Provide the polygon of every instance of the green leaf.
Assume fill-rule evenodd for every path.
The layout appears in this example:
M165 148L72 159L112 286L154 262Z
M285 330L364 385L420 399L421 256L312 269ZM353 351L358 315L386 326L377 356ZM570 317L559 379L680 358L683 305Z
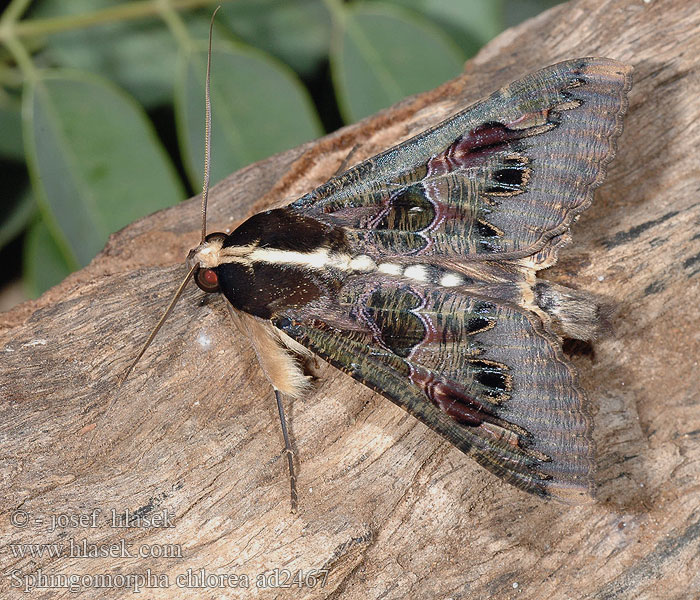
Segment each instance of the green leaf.
M454 41L460 46L467 56L472 56L480 47L498 34L503 28L503 0L384 0L403 7L412 9L428 18L451 36Z
M36 204L30 190L27 188L23 192L16 196L4 198L5 206L3 206L3 219L0 225L0 249L15 238L25 229L36 209Z
M217 18L226 24L228 28L244 41L278 58L303 75L312 75L327 56L330 43L331 20L328 11L324 8L322 0L239 0L223 6Z
M321 128L311 101L305 89L291 71L263 53L218 41L212 55L211 91L212 113L212 183L219 181L232 172L246 165L314 138L320 134ZM176 90L176 112L179 138L185 164L194 188L201 186L204 154L204 123L205 115L204 98L206 62L206 47L203 45L182 60Z
M505 23L504 27L511 27L539 14L545 10L562 3L565 0L505 0L503 10Z
M175 172L143 112L130 97L107 82L88 74L61 72L41 74L39 81L27 83L23 100L25 144L33 187L47 225L61 248L67 263L74 267L87 264L103 246L109 234L145 215L172 204L183 197L184 192Z
M21 127L22 127L21 114L18 105L16 110L10 107L0 107L0 148L0 154L4 157L16 160L24 160L24 150L22 142Z
M147 19L131 20L104 24L55 33L48 37L46 47L42 54L44 59L57 66L75 68L99 74L109 79L135 96L141 104L150 108L171 102L176 69L177 43L169 29L158 16ZM68 2L45 1L36 3L32 11L32 18L41 18L75 16L79 17L103 9L123 4L123 0L72 0Z
M352 5L338 21L339 29L334 32L331 56L333 78L342 112L346 121L355 121L385 108L407 96L434 88L459 74L463 65L463 54L446 35L426 21L389 6L374 3Z
M61 282L73 270L67 262L63 252L55 240L45 222L41 219L37 219L29 228L25 238L23 258L23 281L27 294L31 297L37 297L53 286Z

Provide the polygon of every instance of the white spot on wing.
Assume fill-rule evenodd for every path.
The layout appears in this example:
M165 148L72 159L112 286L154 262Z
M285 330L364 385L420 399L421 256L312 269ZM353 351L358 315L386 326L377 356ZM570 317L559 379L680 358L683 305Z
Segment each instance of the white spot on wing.
M366 255L359 255L351 259L349 265L350 269L365 272L374 270L377 266L375 262L372 259L372 258Z
M391 275L400 275L402 272L402 266L398 264L392 263L381 263L378 267L378 271Z
M464 278L460 275L456 273L446 273L440 278L439 283L442 287L453 287L458 286L464 283Z
M404 276L413 279L420 281L428 281L429 278L428 273L428 269L423 265L411 265L404 270Z

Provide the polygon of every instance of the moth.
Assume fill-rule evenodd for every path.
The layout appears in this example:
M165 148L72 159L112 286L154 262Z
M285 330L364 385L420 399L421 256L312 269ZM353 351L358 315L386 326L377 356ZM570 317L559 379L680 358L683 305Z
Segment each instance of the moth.
M593 495L594 446L591 435L592 419L575 371L562 350L562 338L591 340L600 329L600 308L592 295L539 279L536 273L556 263L559 249L570 240L569 226L591 203L594 188L601 184L621 130L631 82L631 67L607 58L579 58L550 66L522 78L420 134L341 173L287 206L253 215L230 233L209 233L187 256L190 276L205 293L222 293L237 327L249 337L277 399L289 463L293 511L297 503L291 446L284 420L281 397L302 398L311 387L298 359L315 354L403 408L495 475L525 491L571 503L587 502Z

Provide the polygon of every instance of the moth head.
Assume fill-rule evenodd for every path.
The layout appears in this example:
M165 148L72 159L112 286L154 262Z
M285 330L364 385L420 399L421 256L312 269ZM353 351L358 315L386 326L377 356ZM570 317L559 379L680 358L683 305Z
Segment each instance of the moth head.
M221 263L221 253L227 234L216 232L206 236L204 241L198 246L190 251L188 255L187 262L190 269L194 268L193 276L194 280L200 289L208 293L212 293L220 291L218 276L216 269Z

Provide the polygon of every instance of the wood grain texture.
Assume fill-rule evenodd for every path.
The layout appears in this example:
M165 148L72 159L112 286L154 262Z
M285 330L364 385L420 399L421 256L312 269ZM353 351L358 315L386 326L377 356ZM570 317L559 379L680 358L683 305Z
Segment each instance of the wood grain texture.
M700 132L700 5L686 0L580 0L563 5L499 36L468 64L460 78L334 134L235 173L212 191L211 229L230 227L258 209L286 204L326 180L358 142L356 161L393 145L529 71L575 56L608 56L634 65L635 84L617 156L594 202L573 228L574 243L561 251L558 264L540 276L605 296L614 308L611 334L574 359L594 409L598 452L597 503L575 508L540 501L499 481L397 407L323 363L314 368L320 378L311 397L287 405L299 469L300 512L289 514L288 483L274 399L245 340L233 332L221 300L202 303L202 293L192 286L130 379L105 422L91 428L114 394L118 378L138 349L184 272L183 258L198 239L198 208L196 199L138 222L113 235L104 251L88 266L40 298L0 317L0 475L0 560L2 597L43 597L21 594L6 574L107 573L168 575L170 587L144 591L147 598L244 597L254 591L261 598L674 598L700 598L700 368L700 174L697 154ZM331 569L325 587L254 590L180 587L188 570L251 576L274 569L307 570L324 566ZM97 544L124 542L132 555L119 558L15 558L8 543L69 543L69 539ZM175 527L111 528L104 520L111 509L154 515L167 509ZM51 515L89 515L94 508L102 510L96 527L51 527ZM86 589L82 598L134 597L129 589ZM176 552L182 557L138 557L138 550ZM27 514L26 527L9 520Z

